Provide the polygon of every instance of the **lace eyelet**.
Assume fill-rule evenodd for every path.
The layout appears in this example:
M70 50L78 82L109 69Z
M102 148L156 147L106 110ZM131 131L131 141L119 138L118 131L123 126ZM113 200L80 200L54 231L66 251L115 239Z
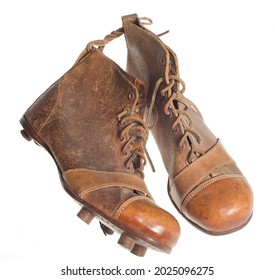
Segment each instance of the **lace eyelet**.
M165 57L161 56L163 57L160 57L160 63L163 65L165 65L166 61Z
M135 110L135 113L139 113L140 111L139 107L138 109L137 107Z
M126 171L129 171L127 172L131 171L131 167L130 166L126 166L128 167L125 167Z
M165 112L166 115L170 117L172 117L172 113L171 110L167 110L169 111Z
M144 92L140 92L139 94L139 98L142 98L140 99L144 98L145 95Z
M173 129L173 131L176 135L179 131L178 127L177 126L176 128Z
M126 153L121 152L121 154L120 152L121 157L127 157L128 155L127 151Z
M118 140L121 142L125 142L126 139L125 136L121 136L123 137L118 137Z
M131 91L128 93L128 97L130 100L134 100L136 95L135 94L133 91Z
M131 114L131 110L128 108L124 108L124 110L127 110L126 116L129 116Z

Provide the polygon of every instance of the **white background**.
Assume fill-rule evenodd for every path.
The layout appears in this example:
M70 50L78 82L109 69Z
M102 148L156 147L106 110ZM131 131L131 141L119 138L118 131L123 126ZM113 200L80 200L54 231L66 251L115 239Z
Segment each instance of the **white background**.
M1 148L0 156L1 172L0 217L0 279L65 279L59 271L67 265L73 268L84 266L88 268L113 267L154 269L155 266L214 266L215 274L201 279L274 279L275 251L274 209L275 205L274 162L274 138L275 50L275 8L273 0L243 1L186 0L152 1L102 1L74 0L51 1L11 0L0 3L0 16L1 108L0 112ZM90 40L100 39L113 30L121 26L120 16L133 13L152 18L154 23L150 30L160 33L169 29L170 33L162 37L163 41L178 54L181 76L186 83L186 96L196 103L202 113L207 124L221 140L248 179L254 191L255 199L254 215L250 223L241 231L225 236L209 236L190 225L174 208L168 197L166 188L167 176L152 137L147 145L157 171L153 174L146 165L146 182L157 203L175 216L181 225L182 233L178 244L170 255L149 251L144 258L138 258L116 244L119 235L104 237L96 220L88 226L76 217L79 207L62 189L54 162L48 154L32 142L28 143L20 135L19 119L31 103L49 86L71 67L78 55ZM106 53L124 68L126 61L126 50L123 36L106 47ZM109 277L90 276L86 277L68 277L72 279L105 279ZM126 279L149 279L160 277L151 275L132 277ZM193 279L197 277L174 276L174 278Z

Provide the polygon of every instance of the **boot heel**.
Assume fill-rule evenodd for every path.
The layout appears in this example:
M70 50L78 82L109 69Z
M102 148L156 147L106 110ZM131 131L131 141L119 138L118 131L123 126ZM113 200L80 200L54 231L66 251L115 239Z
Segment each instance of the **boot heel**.
M24 129L20 131L22 136L28 141L31 141L32 139L26 132Z
M38 146L42 146L43 147L51 154L51 153L47 145L37 134L32 127L28 122L24 115L20 120L20 122L23 128L23 130L21 130L21 135L28 141L29 141L33 140Z
M83 221L87 224L90 224L94 217L95 217L94 214L92 214L89 210L84 207L82 207L82 209L78 212L77 216Z

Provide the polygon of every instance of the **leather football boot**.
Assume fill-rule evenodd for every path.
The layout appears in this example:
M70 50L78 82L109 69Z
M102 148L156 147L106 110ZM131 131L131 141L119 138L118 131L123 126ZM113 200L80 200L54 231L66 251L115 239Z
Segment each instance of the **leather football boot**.
M141 105L147 99L145 85L139 80L129 75L102 53L103 47L95 48L98 42L105 43L112 39L112 34L103 40L91 42L81 54L72 68L44 92L27 110L20 121L23 127L22 134L27 140L33 140L49 152L57 166L62 184L67 193L79 203L82 207L77 216L89 225L94 216L98 219L105 234L111 234L115 231L121 234L118 243L138 256L143 256L148 248L170 253L179 238L180 230L178 223L172 215L156 205L144 182L144 167L147 157L145 147L148 135L148 128L142 117L144 109Z
M168 184L168 191L172 201L179 211L190 221L209 233L216 234L230 233L244 226L250 219L253 209L253 194L249 184L234 161L226 151L220 140L216 138L206 125L197 107L183 95L185 86L179 74L178 60L175 53L161 41L159 37L143 26L147 18L139 19L136 14L123 17L123 27L128 49L127 73L144 81L148 89L146 118L160 151L165 166L169 175Z

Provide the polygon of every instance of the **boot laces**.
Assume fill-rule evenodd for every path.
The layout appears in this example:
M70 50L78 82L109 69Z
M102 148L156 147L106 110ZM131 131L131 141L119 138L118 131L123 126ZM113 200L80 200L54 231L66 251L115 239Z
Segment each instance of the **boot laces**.
M142 118L134 115L145 105L141 104L137 104L138 100L138 94L132 108L125 108L117 117L120 127L122 128L119 134L119 140L125 143L121 151L121 155L127 158L125 162L125 169L129 171L134 168L136 174L144 180L144 174L143 170L146 163L146 157L149 162L154 173L155 170L153 164L147 151L145 147L149 132L147 124Z
M73 66L77 65L81 60L83 58L90 52L91 52L95 45L96 46L102 51L104 50L106 44L119 37L124 34L124 28L122 27L115 30L110 33L111 34L106 35L104 39L102 40L94 40L90 42L86 45L86 47L81 53L77 59ZM153 24L153 20L147 17L140 17L139 20L141 26L149 25ZM162 33L157 36L161 36L169 32L170 31L166 31Z
M148 137L149 132L147 123L140 118L134 115L134 111L135 112L146 105L144 104L138 104L138 93L132 109L126 108L118 115L118 120L121 127L123 127L119 137L120 141L126 142L121 152L122 156L129 157L125 163L125 167L128 171L134 168L136 173L143 179L144 178L144 174L143 170L146 163L146 159L148 160L150 165L153 172L155 172L155 168L147 150L145 145ZM124 34L124 29L122 27L118 29L105 36L104 40L94 40L88 43L77 59L73 66L77 65L85 56L93 50L94 46L96 46L103 52L105 45ZM139 20L141 26L150 25L154 22L150 18L146 17L140 17ZM132 150L133 145L140 139L140 147ZM167 33L167 31L159 35L160 36Z
M187 143L188 143L191 149L188 155L187 159L189 163L193 162L195 160L199 157L205 153L198 146L201 142L201 138L199 134L192 126L192 120L188 112L188 108L190 107L194 110L201 116L199 111L195 104L183 96L185 89L185 84L182 79L175 75L169 75L168 80L168 84L162 77L157 81L154 89L152 94L151 103L150 103L146 121L149 126L152 121L151 119L152 117L156 99L158 92L163 97L168 100L163 108L164 112L167 116L174 116L175 120L172 126L172 129L175 134L181 133L181 138L178 144L180 148L184 149ZM184 106L180 106L181 103ZM154 123L152 127L151 128L156 124Z
M110 33L111 34L106 35L104 39L102 40L94 40L88 43L86 47L86 51L89 52L93 47L94 46L98 46L99 49L103 51L105 45L124 34L124 28L122 27L115 30ZM151 19L147 17L140 17L139 20L141 26L150 25L154 24L153 23L152 19ZM166 31L159 35L161 36L167 33L169 31Z

